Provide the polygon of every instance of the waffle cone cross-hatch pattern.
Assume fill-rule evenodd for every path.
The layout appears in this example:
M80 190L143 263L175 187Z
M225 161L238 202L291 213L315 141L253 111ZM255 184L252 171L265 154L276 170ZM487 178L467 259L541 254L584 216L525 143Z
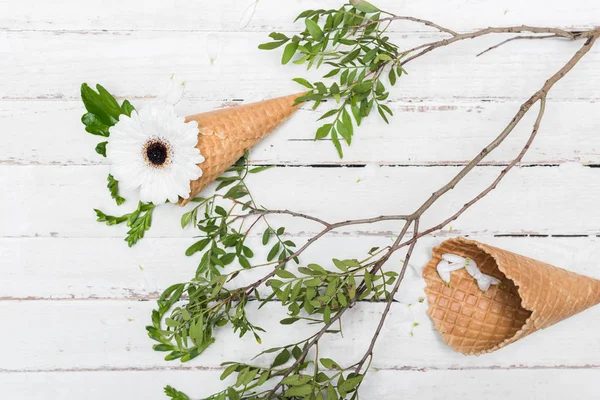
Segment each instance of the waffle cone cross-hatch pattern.
M428 313L444 341L455 350L467 355L478 355L494 351L536 331L545 328L595 305L600 303L600 281L555 267L545 263L461 237L445 241L433 249L432 259L425 267L423 274L427 285L425 289L429 305ZM463 269L452 272L450 284L446 285L438 275L436 267L446 253L455 254L475 261L483 273L496 277L502 281L501 286L492 286L484 293L479 289L476 281Z
M190 196L186 199L180 199L179 204L185 205L236 162L243 154L272 132L298 109L299 105L294 105L295 99L304 93L301 93L250 104L187 116L186 122L197 121L199 129L198 142L197 147L205 158L204 162L199 165L203 173L201 177L190 184Z

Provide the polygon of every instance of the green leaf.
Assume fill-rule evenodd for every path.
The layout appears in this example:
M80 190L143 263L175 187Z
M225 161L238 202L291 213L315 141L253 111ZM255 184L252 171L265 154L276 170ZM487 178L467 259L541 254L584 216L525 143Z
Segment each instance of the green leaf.
M290 325L298 321L300 319L296 317L291 317L289 318L285 318L280 321L280 324L285 325Z
M101 155L105 157L106 157L106 145L109 143L106 141L104 142L102 142L98 143L95 149L96 152Z
M277 41L264 43L259 45L258 48L262 50L272 50L277 48L281 46L287 42L287 40L283 41Z
M299 43L297 42L291 42L286 45L286 46L283 53L282 60L282 64L287 64L292 58L296 52L298 48Z
M311 10L306 10L299 14L294 21L295 22L299 19L312 16L313 14L314 16L315 11Z
M358 57L361 51L361 49L359 48L354 50L347 55L342 59L340 63L343 64L347 64L349 63ZM352 83L353 79L352 77L352 73L351 74L348 78L348 83ZM354 73L357 71L355 70L353 72Z
M291 387L287 390L286 390L284 395L287 397L302 396L304 396L313 393L313 389L312 385L308 384L304 384L306 385L294 386Z
M257 173L273 168L273 165L264 165L266 166L261 166L250 169L249 170L248 172L253 174Z
M234 372L235 372L239 365L236 363L233 364L228 366L221 375L220 378L220 380L224 380L225 379Z
M365 0L351 0L350 3L359 11L366 13L366 14L378 12L380 11L377 7Z
M391 85L394 86L396 83L396 74L393 68L391 68L389 74L389 80Z
M290 352L286 349L285 349L277 355L274 360L271 366L271 368L275 368L276 367L284 364L289 360L290 356Z
M187 395L182 392L177 390L170 386L166 386L164 389L165 394L173 400L190 400L190 399Z
M85 83L81 87L81 94L82 100L87 111L95 116L102 123L109 126L113 126L118 120L119 116L121 113L121 108L115 99L105 88L98 84L96 87L97 93Z
M315 136L315 140L319 140L324 138L328 136L333 126L333 124L326 124L318 128L318 129Z
M285 279L293 279L297 277L292 273L286 270L279 269L274 273L279 277Z
M329 358L320 358L320 363L327 369L339 369L339 365Z
M295 81L297 83L301 84L301 85L311 89L315 87L306 80L307 79L301 78L294 78L293 81Z
M188 248L185 253L186 256L190 256L196 253L197 252L204 250L205 247L212 241L208 238L205 238L195 243Z
M340 72L340 68L335 68L337 69L332 69L330 72L323 76L325 78L327 78L332 77L336 75Z
M352 91L359 94L367 93L371 91L373 85L372 81L365 81L355 85L352 87Z
M331 134L331 138L335 148L336 148L337 151L340 158L343 158L343 152L341 146L341 144L338 138L336 130L334 129Z
M119 192L118 183L111 174L109 174L107 180L108 181L107 188L109 189L111 196L115 201L117 205L121 205L126 201L123 197L119 196Z
M267 259L268 262L272 261L277 255L279 251L280 247L280 243L278 241L272 248L268 254Z
M281 380L283 381L280 382L285 385L292 386L297 386L306 384L312 380L312 377L308 375L291 375Z
M237 391L231 387L228 387L227 391L227 395L229 400L238 400L240 399L239 395Z
M112 124L108 125L104 123L93 114L91 113L87 113L82 116L81 122L86 126L85 130L89 133L100 136L108 137L110 134L109 129Z
M317 40L321 40L323 37L323 32L322 30L316 22L311 19L306 19L305 21L306 27L309 33L313 38Z
M124 114L128 116L131 116L132 111L136 110L135 109L131 103L127 100L124 100L124 101L121 106L121 110L122 114Z
M262 243L263 245L267 245L270 239L271 233L271 229L269 228L267 228L264 232L262 236Z
M343 382L338 385L338 390L340 394L345 393L347 393L357 388L357 387L362 381L363 380L363 376L358 376L349 378Z

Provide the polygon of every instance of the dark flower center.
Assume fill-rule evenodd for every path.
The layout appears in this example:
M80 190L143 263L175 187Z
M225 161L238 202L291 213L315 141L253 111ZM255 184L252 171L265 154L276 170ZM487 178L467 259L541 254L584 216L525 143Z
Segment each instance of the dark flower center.
M149 165L156 168L161 168L165 166L169 163L171 154L171 149L169 143L164 141L160 139L154 139L147 142L144 147L143 153L144 157Z

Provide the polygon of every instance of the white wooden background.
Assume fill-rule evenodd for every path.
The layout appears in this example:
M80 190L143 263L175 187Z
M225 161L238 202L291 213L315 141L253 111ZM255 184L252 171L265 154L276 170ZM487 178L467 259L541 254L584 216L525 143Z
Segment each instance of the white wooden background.
M173 72L187 81L188 91L179 106L181 115L292 93L299 88L290 79L304 74L303 67L279 66L280 53L259 51L256 47L273 30L293 32L301 28L291 22L302 9L341 5L339 0L260 0L246 29L239 28L253 0L188 1L146 0L51 1L35 0L0 0L0 312L0 397L8 399L163 399L162 387L169 383L199 398L220 389L220 361L248 358L262 348L248 338L241 341L225 330L206 354L188 364L164 361L143 331L159 290L192 276L197 260L183 255L195 232L178 228L180 208L160 207L147 238L132 250L122 241L126 229L96 224L92 207L116 211L104 185L107 167L93 149L97 139L85 133L79 120L83 110L78 94L81 82L99 82L118 95L139 104L154 96L160 83ZM515 42L476 59L475 54L501 39L493 37L453 45L414 63L391 95L389 104L396 114L390 127L374 120L364 124L341 162L328 141L312 142L318 114L305 108L251 154L253 162L281 166L256 176L251 183L261 204L313 213L329 220L410 211L494 137L525 99L580 46L566 41ZM413 263L416 270L426 262L432 246L449 237L460 234L600 278L600 212L600 49L594 49L552 92L541 133L526 158L526 167L515 169L497 189L446 230L420 241ZM378 345L373 372L361 391L365 399L551 399L600 397L600 306L488 356L467 357L454 353L442 343L425 316L423 305L405 306L417 299L422 283L414 276L408 277ZM513 24L589 28L600 24L600 3L596 0L445 0L379 0L377 4L398 13L431 19L458 31ZM522 144L529 131L529 116L511 138L429 213L423 227L436 223L489 183ZM302 259L310 261L359 256L376 244L387 243L399 226L384 223L331 235L314 246ZM362 303L346 317L345 338L329 339L332 358L350 361L362 355L383 306ZM263 340L269 347L312 330L278 326L281 308L272 304L269 311L256 317L269 332ZM400 23L391 28L394 41L404 47L441 36L420 26ZM302 243L317 227L288 220L289 233ZM218 38L218 58L211 65L206 46ZM421 324L409 334L413 320ZM390 264L397 267L400 255Z

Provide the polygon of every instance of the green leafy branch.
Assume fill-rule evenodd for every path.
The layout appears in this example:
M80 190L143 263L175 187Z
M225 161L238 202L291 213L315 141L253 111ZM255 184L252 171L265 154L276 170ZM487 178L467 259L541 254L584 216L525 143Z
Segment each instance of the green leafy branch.
M330 138L340 157L343 157L342 141L351 146L354 130L354 125L359 126L364 118L368 117L374 107L385 122L389 123L388 116L393 115L392 111L384 102L390 96L383 79L383 71L388 69L387 80L391 86L395 85L399 77L406 73L400 62L404 54L398 51L398 46L390 42L385 33L391 21L387 18L382 18L382 14L393 15L381 10L369 3L362 1L345 5L339 9L321 10L308 10L301 13L296 20L304 19L305 30L292 37L276 32L269 34L274 41L262 44L258 47L265 50L272 50L286 44L282 58L282 63L287 64L298 54L298 58L293 63L307 65L307 69L316 68L327 65L330 70L322 77L329 80L311 83L302 77L293 80L310 90L296 100L298 102L313 101L315 110L325 100L334 100L335 106L324 114L319 120L329 120L316 131L315 140Z

